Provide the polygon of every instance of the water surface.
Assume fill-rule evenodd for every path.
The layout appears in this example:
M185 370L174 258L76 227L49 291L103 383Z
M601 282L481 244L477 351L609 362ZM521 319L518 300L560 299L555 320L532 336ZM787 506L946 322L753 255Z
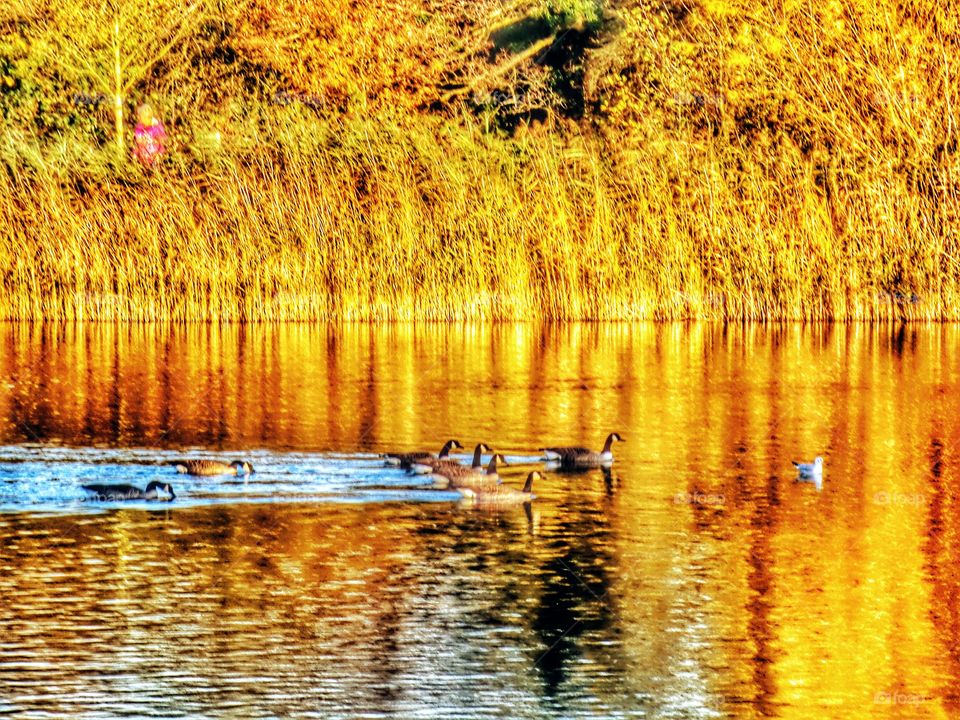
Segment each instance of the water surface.
M958 327L729 327L701 325L444 326L223 328L4 326L0 335L0 713L20 717L672 717L951 717L957 715L960 666L957 500L960 429ZM438 449L444 440L487 441L510 458L504 481L519 486L544 444L599 444L612 429L624 435L612 473L548 474L530 507L481 508L382 465L377 454L390 450ZM172 481L179 496L173 503L90 503L79 488L84 482L146 482ZM258 473L244 478L184 478L164 463L181 456L252 459ZM796 482L790 460L821 454L827 462L823 488Z

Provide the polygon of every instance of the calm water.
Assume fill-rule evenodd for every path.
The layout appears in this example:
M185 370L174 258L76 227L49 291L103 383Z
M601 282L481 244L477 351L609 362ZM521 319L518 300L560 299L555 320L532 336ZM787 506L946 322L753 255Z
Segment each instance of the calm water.
M0 714L21 717L596 717L704 718L723 717L957 717L960 701L960 327L809 327L726 329L718 326L634 325L426 327L74 328L5 325L0 333ZM625 435L612 474L547 475L531 507L474 508L380 463L377 453L396 449L438 449L444 440L486 441L511 459L505 481L519 485L544 444L599 444L612 429ZM81 482L171 480L179 496L173 503L87 503ZM183 456L249 458L259 471L250 478L184 479L162 462ZM827 464L822 488L796 481L790 460L821 454Z

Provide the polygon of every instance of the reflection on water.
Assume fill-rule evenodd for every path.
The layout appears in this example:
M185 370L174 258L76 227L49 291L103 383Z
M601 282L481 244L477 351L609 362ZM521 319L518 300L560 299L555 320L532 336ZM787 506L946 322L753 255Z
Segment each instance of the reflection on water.
M727 328L701 325L576 325L572 326L181 328L91 326L83 328L6 325L0 333L0 714L126 716L726 717L954 717L960 711L959 494L958 329L954 327ZM469 507L380 466L373 454L389 449L435 449L451 435L469 446L483 439L515 459L505 479L517 485L544 444L599 444L611 429L625 435L613 474L548 475L531 509ZM182 503L87 510L71 494L80 480L146 480L169 471L158 462L185 450L196 455L254 457L253 485L186 479ZM790 460L825 456L824 488L795 482Z

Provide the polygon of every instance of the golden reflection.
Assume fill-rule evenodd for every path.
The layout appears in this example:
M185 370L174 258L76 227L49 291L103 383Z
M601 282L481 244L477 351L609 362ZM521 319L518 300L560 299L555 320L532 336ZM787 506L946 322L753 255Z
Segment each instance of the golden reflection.
M0 515L2 617L19 652L49 657L54 648L74 659L74 681L94 664L131 662L130 657L177 660L185 678L217 672L251 676L267 657L278 678L310 676L331 703L349 690L370 713L402 708L412 674L453 682L457 673L481 672L501 692L521 698L591 696L602 706L689 716L715 711L741 717L879 716L946 717L956 714L960 675L958 443L959 439L957 327L584 325L274 327L0 326L0 415L4 442L363 451L434 448L447 437L533 455L545 444L599 444L610 430L625 434L613 472L547 477L532 508L273 506L125 512L83 518ZM795 482L790 461L825 456L824 488ZM270 706L274 713L301 707L290 697ZM68 589L60 607L50 601L52 584ZM527 467L509 469L506 481L519 484ZM224 703L244 694L221 687Z

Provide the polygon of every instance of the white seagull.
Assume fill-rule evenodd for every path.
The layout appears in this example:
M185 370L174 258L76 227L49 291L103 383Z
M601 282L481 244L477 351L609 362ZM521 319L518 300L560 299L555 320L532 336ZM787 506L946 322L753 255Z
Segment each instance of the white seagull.
M793 464L797 469L801 478L808 479L813 479L822 476L823 462L823 458L819 456L811 463L802 463L793 461Z
M801 481L813 482L819 491L822 486L823 458L819 456L814 459L813 463L802 463L793 461L793 464L797 470Z

